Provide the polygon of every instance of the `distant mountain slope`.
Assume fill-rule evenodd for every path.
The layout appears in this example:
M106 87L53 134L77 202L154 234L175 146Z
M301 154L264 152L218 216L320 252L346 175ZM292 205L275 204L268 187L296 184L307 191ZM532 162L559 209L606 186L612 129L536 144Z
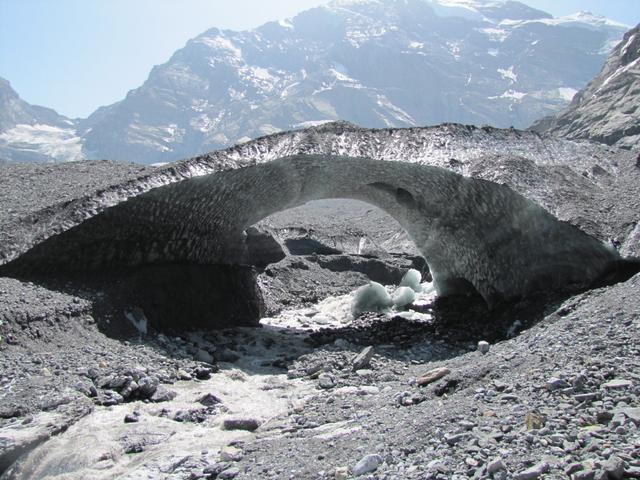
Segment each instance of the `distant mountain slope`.
M7 80L0 78L0 159L11 162L54 161L64 161L79 160L83 158L81 140L76 134L76 126L74 122L50 109L31 105L20 98Z
M239 32L212 29L191 40L166 63L153 68L146 82L115 105L100 108L86 120L77 122L75 131L36 131L30 122L4 137L4 142L27 153L46 151L46 135L70 157L81 145L83 158L104 158L150 163L170 161L218 149L259 136L343 119L365 127L401 127L431 125L448 122L505 127L527 127L535 120L559 111L601 68L611 48L618 42L628 27L585 13L557 18L519 2L500 0L336 0L328 5L308 10L289 20L268 23L254 30Z
M637 147L640 141L640 25L627 33L611 54L601 72L576 96L567 109L555 116L543 119L535 123L532 129L574 139L579 138L587 138L611 145L627 148Z
M85 149L89 156L153 162L172 160L220 148L249 138L338 119L347 120L366 127L399 127L453 122L523 127L563 107L600 69L613 40L619 40L626 28L603 19L581 14L561 20L517 2L425 0L338 1L302 13L291 20L268 24L248 32L210 30L192 40L165 64L155 68L143 86L130 92L124 101L95 113L86 123Z

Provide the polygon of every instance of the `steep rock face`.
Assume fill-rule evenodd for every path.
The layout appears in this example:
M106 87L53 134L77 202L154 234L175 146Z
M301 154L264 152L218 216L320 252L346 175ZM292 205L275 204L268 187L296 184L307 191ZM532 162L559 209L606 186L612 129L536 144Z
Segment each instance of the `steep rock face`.
M83 159L81 141L76 134L76 126L74 122L50 109L29 104L20 98L6 79L0 78L0 164L4 161L8 162L57 161L67 161Z
M613 45L627 28L604 19L582 14L557 19L518 2L425 0L340 0L302 13L290 20L268 23L252 31L237 32L212 29L191 40L166 63L153 69L147 81L117 104L102 108L81 124L86 158L105 158L150 163L175 160L221 148L255 137L336 120L345 120L367 127L407 127L452 122L524 128L537 119L559 110L597 73Z
M640 139L640 25L627 33L613 51L602 70L589 84L586 88L577 94L567 109L553 117L545 118L535 123L531 128L537 131L542 131L573 139L584 138L629 149L636 148Z

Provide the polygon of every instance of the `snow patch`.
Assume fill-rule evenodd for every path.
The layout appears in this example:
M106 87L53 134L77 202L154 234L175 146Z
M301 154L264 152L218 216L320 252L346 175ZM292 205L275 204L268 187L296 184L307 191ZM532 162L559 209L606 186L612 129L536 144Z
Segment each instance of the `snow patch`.
M624 74L635 67L640 65L640 56L637 59L626 65L619 68L613 73L603 81L602 85L600 86L596 92L597 93L599 92L605 87L612 81L618 77Z
M215 35L217 36L211 37L203 36L196 39L195 41L206 45L211 48L216 50L220 50L228 52L231 56L237 59L242 59L242 50L234 45L230 40L220 35Z
M576 89L568 87L562 87L557 89L558 95L564 100L568 102L570 102L574 97L578 91Z
M628 40L621 50L621 56L625 56L627 54L628 50L636 38L637 36L637 34L633 34Z
M428 0L430 5L438 16L443 17L459 17L476 21L484 21L485 19L484 15L479 11L480 3L473 0Z
M275 81L277 77L272 76L267 69L260 67L255 67L255 66L250 68L254 76L262 80Z
M271 124L263 124L258 128L259 132L263 135L269 135L281 132L282 130L279 128Z
M73 129L65 129L49 125L39 124L32 125L24 124L20 124L0 134L0 144L4 142L12 147L34 152L38 154L47 156L58 161L66 162L83 160L84 156L82 152L82 140Z
M498 42L503 42L509 37L510 33L506 30L501 28L491 27L487 28L477 29L477 31L484 33L491 41Z
M284 28L293 30L294 28L294 26L289 19L285 19L287 20L279 20L278 23L280 26Z
M488 98L493 100L498 99L510 99L518 101L521 101L527 94L528 93L521 92L514 90L508 90L499 96L495 96L489 97Z
M603 16L597 15L586 11L582 11L569 15L556 18L547 18L528 20L513 20L509 19L503 20L498 25L505 26L518 27L534 23L540 23L551 26L558 26L567 27L578 26L580 27L599 30L605 28L628 30L632 28L630 25L626 25L622 23L614 21Z
M292 125L292 128L297 129L301 129L320 126L329 123L333 122L333 120L330 120L327 119L323 120L312 120L299 123Z
M288 97L290 93L290 90L299 85L300 85L300 82L295 82L291 84L286 86L282 91L280 97L281 98L283 99Z
M377 100L377 105L385 109L391 113L395 119L401 122L406 123L412 125L416 125L417 123L412 116L402 109L394 104L384 95L378 93ZM395 125L388 124L390 127Z
M516 83L518 78L516 73L514 71L514 67L513 65L506 69L500 69L502 68L497 69L497 71L501 76L503 79L512 81L510 82L512 83Z
M451 54L457 62L461 57L460 53L461 51L461 46L462 42L447 42L447 47L448 47Z

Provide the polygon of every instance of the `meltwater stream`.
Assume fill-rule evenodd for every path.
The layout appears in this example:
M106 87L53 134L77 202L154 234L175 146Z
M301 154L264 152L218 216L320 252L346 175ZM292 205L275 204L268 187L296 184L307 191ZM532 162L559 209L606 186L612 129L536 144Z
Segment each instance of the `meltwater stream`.
M241 452L232 445L287 434L290 416L303 410L306 402L315 396L325 394L310 378L290 378L284 370L273 366L279 360L298 357L314 350L305 340L314 330L347 328L353 320L350 311L354 293L325 299L311 308L286 310L276 317L261 319L262 328L238 328L217 333L190 334L189 340L195 344L205 346L216 336L238 336L244 347L239 357L232 362L220 364L220 371L204 381L181 381L167 387L176 394L174 398L162 403L147 403L139 401L106 407L101 406L62 433L36 448L3 476L3 480L80 480L189 478L190 472L233 458ZM347 422L336 422L317 426L317 437L326 439L345 434L355 427ZM433 302L436 296L432 284L426 283L413 305L417 308ZM430 315L408 309L402 312L388 312L415 321L430 322ZM375 387L345 387L335 390L335 394L370 394ZM228 428L229 419L245 424L247 429Z

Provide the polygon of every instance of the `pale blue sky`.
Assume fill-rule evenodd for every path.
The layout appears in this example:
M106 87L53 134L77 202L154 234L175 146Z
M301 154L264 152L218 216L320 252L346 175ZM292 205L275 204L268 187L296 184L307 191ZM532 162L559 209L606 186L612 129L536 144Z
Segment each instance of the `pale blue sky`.
M0 76L7 78L21 96L29 102L55 108L58 112L72 117L87 116L99 106L109 104L124 98L126 92L144 82L152 66L164 62L189 39L213 26L239 30L255 27L267 21L293 16L300 11L329 2L323 0L0 0ZM523 0L528 4L558 16L582 10L589 10L631 25L640 23L640 0Z

